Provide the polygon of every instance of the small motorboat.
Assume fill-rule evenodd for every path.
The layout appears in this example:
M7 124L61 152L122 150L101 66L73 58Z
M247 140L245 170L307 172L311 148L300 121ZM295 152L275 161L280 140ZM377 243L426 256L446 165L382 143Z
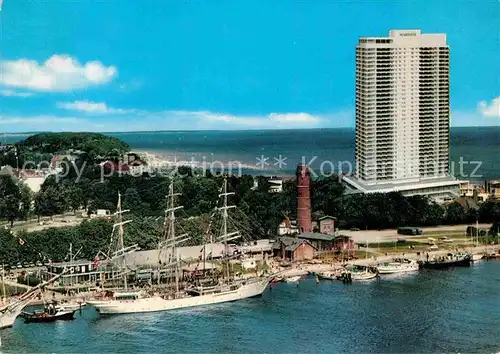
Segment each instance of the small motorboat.
M41 311L35 311L31 313L27 312L23 312L21 314L25 321L25 323L32 323L30 322L36 323L53 322L59 320L74 320L74 314L76 310L61 310L57 309L55 305L51 304L47 306Z
M317 273L318 278L321 280L336 280L339 274L338 272L332 271L327 271L323 272Z
M278 277L274 277L271 282L273 283L284 282L284 279L286 279L282 276L276 276Z
M475 262L479 261L485 258L485 254L483 253L476 253L471 255L471 259L474 263Z
M363 281L370 280L374 279L378 277L378 274L373 272L367 271L364 271L360 272L355 272L351 273L352 282L353 281Z
M284 280L286 283L297 283L301 280L302 276L292 276L290 277L285 277Z
M395 259L391 262L380 264L377 267L379 274L394 274L399 273L414 272L419 270L419 266L418 262L412 260L406 259Z
M363 281L375 279L379 277L378 271L376 267L364 266L357 265L355 266L348 266L341 274L337 276L337 279L342 281L345 283L350 283L354 281Z

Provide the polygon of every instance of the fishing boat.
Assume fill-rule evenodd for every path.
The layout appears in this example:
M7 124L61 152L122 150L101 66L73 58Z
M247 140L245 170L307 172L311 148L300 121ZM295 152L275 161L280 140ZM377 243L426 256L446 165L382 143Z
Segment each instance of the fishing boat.
M47 281L40 284L32 288L23 294L17 299L6 305L0 308L0 329L12 327L16 319L22 312L25 307L39 294L41 289L48 285L52 283L68 272L68 269L65 268L61 273L55 276Z
M446 256L436 257L432 259L420 262L420 267L428 269L444 269L452 267L461 266L470 266L471 262L471 256L469 253L461 252L455 253L448 253Z
M135 292L114 292L110 299L96 300L88 300L87 304L94 307L102 315L166 311L170 310L228 302L262 295L269 283L275 276L263 277L247 280L235 280L230 278L229 269L229 254L228 241L239 238L239 232L228 232L228 209L235 207L228 205L228 196L234 194L227 192L227 180L224 178L223 192L218 197L223 197L223 206L217 209L222 212L223 221L222 226L222 234L218 240L225 244L225 258L224 267L225 279L221 279L216 285L206 287L193 285L181 290L179 286L179 265L180 261L177 245L188 239L187 234L176 236L175 231L175 211L183 207L174 205L174 197L180 194L173 192L173 183L170 184L167 198L169 207L165 216L168 226L165 240L161 242L160 253L167 257L162 262L175 276L175 291L164 294L157 294L151 295L143 291Z
M390 262L379 264L377 267L379 274L394 274L401 273L414 272L419 270L419 265L417 261L406 259L397 258Z
M30 313L28 312L23 312L21 314L25 321L25 323L38 323L53 322L59 320L74 320L74 314L76 310L65 310L57 309L54 304L46 305L42 311L35 311Z

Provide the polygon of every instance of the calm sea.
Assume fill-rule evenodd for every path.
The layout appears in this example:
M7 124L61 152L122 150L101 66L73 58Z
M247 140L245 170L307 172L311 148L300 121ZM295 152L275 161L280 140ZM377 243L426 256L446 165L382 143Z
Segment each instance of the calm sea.
M302 129L298 130L212 131L140 132L124 133L107 133L128 142L135 150L151 151L170 161L183 161L195 164L193 165L218 168L220 162L225 165L230 161L239 162L244 173L293 174L297 163L304 161L313 167L315 171L337 172L341 169L344 173L349 172L349 162L354 169L354 129ZM451 129L451 169L458 178L478 180L500 178L500 126L494 127L467 127ZM26 135L0 135L0 142L11 142L23 139ZM263 158L267 158L263 165L258 162ZM280 155L282 163L279 163Z
M302 281L300 285L280 284L265 292L262 297L207 307L159 313L123 315L112 317L100 318L92 308L85 308L73 321L48 324L25 324L19 318L12 329L1 331L2 345L0 352L7 353L258 353L493 353L500 351L500 261L485 261L469 268L459 268L441 271L426 271L402 277L385 278L364 284L343 285L339 282L322 282L317 286L313 278Z

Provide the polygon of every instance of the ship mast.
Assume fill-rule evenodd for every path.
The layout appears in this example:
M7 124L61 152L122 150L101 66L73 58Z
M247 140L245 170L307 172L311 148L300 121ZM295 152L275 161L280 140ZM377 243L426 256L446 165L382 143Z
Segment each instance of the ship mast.
M114 261L112 260L118 259L117 263L122 272L122 275L125 289L129 288L128 287L127 280L127 274L126 267L127 269L125 258L126 254L134 252L139 249L137 244L127 247L125 247L124 242L124 232L123 225L130 223L132 220L123 221L123 213L130 211L128 210L122 210L121 195L122 194L118 193L117 212L113 215L115 215L117 222L113 226L112 238L111 243L111 247L113 244L113 238L114 230L118 227L118 239L116 243L115 249L111 254L111 249L110 251L109 260Z
M118 220L118 241L120 250L124 250L124 235L122 210L121 203L121 195L122 194L118 193L118 204L117 208ZM127 272L124 272L123 277L124 284L124 288L127 289ZM122 269L125 269L125 261L124 256L121 260L121 263Z
M5 271L4 264L2 264L2 293L3 297L2 300L3 300L7 298L6 294L5 281Z
M169 193L167 196L167 208L165 211L165 220L164 225L165 229L164 240L159 245L159 251L160 263L161 261L161 254L164 250L167 260L164 264L168 267L175 265L176 294L179 292L179 258L177 245L186 241L189 239L188 234L183 234L175 237L176 230L175 229L175 219L176 221L175 211L183 208L183 206L175 206L175 197L181 195L181 193L174 193L174 187L172 181L169 186ZM159 279L161 273L159 271Z
M223 206L218 209L222 212L223 223L222 228L222 234L218 240L224 243L225 253L227 261L226 268L226 274L228 281L230 276L229 261L229 256L228 241L236 239L240 237L238 230L237 232L228 233L228 209L235 208L235 205L228 205L228 196L236 194L233 192L227 192L227 177L224 177L223 193L219 194L219 197L223 197Z

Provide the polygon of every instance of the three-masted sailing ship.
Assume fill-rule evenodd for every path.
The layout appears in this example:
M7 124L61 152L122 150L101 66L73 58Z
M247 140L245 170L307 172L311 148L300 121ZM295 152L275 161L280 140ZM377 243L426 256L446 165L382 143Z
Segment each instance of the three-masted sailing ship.
M166 311L170 310L228 302L259 296L264 292L272 277L264 277L247 280L236 280L230 278L229 263L230 253L229 255L228 241L233 240L239 237L238 232L228 232L228 210L235 207L228 204L228 196L234 194L227 191L227 181L225 178L222 193L218 196L223 198L223 206L217 209L222 213L222 235L218 238L218 242L223 242L225 246L225 253L224 272L226 276L216 284L208 286L191 286L180 290L179 282L180 258L177 246L189 238L185 233L176 237L175 228L175 211L182 208L182 206L175 206L175 196L180 195L173 192L173 183L170 184L168 197L169 203L168 208L165 212L166 216L165 220L168 227L165 238L160 245L159 253L164 260L163 266L175 274L175 292L151 295L143 291L126 293L115 292L112 298L104 300L97 300L87 301L88 305L95 307L100 314L119 314Z

